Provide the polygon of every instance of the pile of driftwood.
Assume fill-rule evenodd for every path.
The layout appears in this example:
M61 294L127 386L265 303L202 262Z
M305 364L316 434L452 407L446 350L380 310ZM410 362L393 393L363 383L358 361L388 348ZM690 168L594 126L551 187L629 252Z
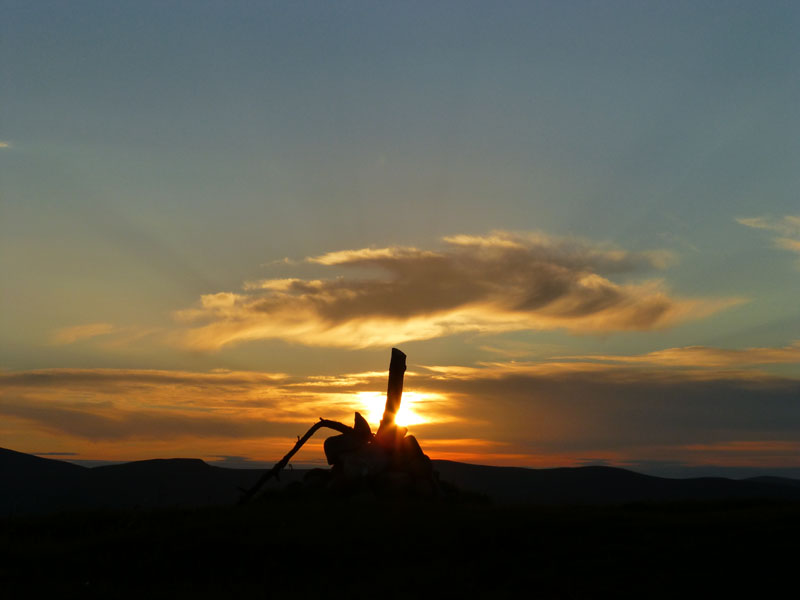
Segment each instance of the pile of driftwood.
M259 493L267 481L274 477L278 478L281 470L286 467L293 455L321 428L330 428L341 434L325 439L324 449L328 464L333 467L328 471L312 470L306 478L306 486L324 486L327 491L343 496L369 495L378 498L405 498L438 499L442 494L437 475L434 471L429 457L424 453L415 437L407 434L407 428L395 424L395 417L400 407L406 363L406 354L393 347L390 365L386 405L378 431L373 434L367 421L356 411L353 428L336 421L321 419L315 423L285 456L259 479L255 485L244 493L241 502L246 503Z

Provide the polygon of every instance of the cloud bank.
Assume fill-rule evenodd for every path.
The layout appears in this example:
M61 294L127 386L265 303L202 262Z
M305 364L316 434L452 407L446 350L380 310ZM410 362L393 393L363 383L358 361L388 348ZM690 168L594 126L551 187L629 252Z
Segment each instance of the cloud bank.
M373 248L338 251L306 259L310 263L350 272L346 275L327 279L276 278L245 284L243 292L221 292L202 296L198 305L175 314L188 328L180 337L180 344L197 349L212 349L247 340L277 338L314 346L362 347L393 344L469 332L498 332L520 330L564 329L573 333L601 333L665 328L686 320L707 316L741 300L673 297L661 280L614 282L611 277L624 277L641 270L665 268L673 258L666 252L630 252L612 246L542 235L495 232L485 236L460 235L444 238L444 249L426 250L410 247Z
M797 362L797 344L783 348L756 348L739 352L705 347L675 348L632 357L589 356L550 361L414 366L407 372L405 401L418 394L414 409L426 418L411 428L431 456L475 462L537 466L564 466L602 460L621 465L644 461L763 467L800 467L800 412L797 408L800 379L760 371L761 364ZM0 429L5 445L24 451L68 449L86 458L132 458L201 454L248 457L260 460L277 460L307 428L321 416L351 423L354 410L365 411L364 400L385 396L386 372L297 377L273 373L223 371L201 372L106 369L53 369L0 373ZM321 436L306 451L305 460L322 460Z
M665 461L683 465L747 466L763 468L800 467L799 449L800 413L797 409L800 379L778 376L747 367L709 366L678 367L649 364L637 365L579 361L523 363L511 362L482 364L475 366L429 366L428 388L437 391L446 390L450 398L459 399L466 420L488 440L502 441L510 452L529 457L519 464L551 466L603 461L622 466L635 466L643 461Z

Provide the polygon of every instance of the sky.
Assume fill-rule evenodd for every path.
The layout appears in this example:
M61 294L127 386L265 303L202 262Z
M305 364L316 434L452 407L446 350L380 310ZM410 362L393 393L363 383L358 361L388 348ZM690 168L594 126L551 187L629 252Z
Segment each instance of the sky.
M548 467L609 464L661 475L769 473L800 476L800 307L800 5L795 2L423 2L0 1L0 447L77 461L122 461L186 455L229 466L271 465L319 416L349 423L358 410L376 427L384 402L391 346L408 354L404 401L406 423L430 457L485 464ZM297 455L298 464L324 464L321 435Z

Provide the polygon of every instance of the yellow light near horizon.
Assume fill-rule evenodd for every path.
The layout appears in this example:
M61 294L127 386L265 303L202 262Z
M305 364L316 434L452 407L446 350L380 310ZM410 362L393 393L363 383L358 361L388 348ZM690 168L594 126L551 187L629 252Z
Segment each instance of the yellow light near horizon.
M357 392L358 400L362 408L361 413L370 425L373 431L377 430L383 415L386 401L386 393L376 392ZM423 402L426 398L425 394L414 392L404 392L402 396L401 405L395 419L396 424L406 427L429 422L428 418L424 417L415 410L415 404Z

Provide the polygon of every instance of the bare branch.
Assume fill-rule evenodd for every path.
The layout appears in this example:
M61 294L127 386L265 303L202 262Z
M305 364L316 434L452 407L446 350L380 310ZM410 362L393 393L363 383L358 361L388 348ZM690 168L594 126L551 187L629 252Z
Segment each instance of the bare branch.
M298 437L298 440L292 449L277 463L268 471L264 473L255 485L245 492L240 500L240 504L245 504L255 496L260 489L267 481L273 477L278 478L280 472L289 462L292 457L319 429L324 427L338 431L344 434L349 433L353 433L353 428L336 421L321 419L309 429L302 438Z

